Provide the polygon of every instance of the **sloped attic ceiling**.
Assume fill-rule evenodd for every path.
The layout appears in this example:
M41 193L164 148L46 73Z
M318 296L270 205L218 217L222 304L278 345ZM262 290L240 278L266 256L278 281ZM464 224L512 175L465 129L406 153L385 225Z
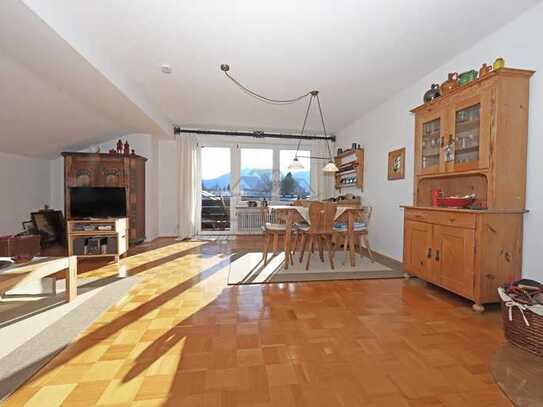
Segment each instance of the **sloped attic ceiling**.
M491 0L457 0L453 1L419 0L204 0L125 0L103 1L73 0L23 0L77 49L94 61L107 61L133 83L137 83L156 108L178 125L191 127L292 130L300 129L305 107L304 103L286 106L272 106L251 99L225 79L219 69L221 62L230 64L232 74L249 87L273 98L290 98L318 88L329 130L338 131L387 98L438 67L538 2L534 0L499 1ZM159 68L164 62L172 65L172 75L163 75ZM317 115L313 115L308 128L319 131L320 127ZM497 55L481 55L481 62L493 60Z
M319 89L329 130L338 131L413 81L436 68L475 42L534 5L540 0L495 1L491 0L458 0L451 2L428 0L278 0L274 1L236 0L191 1L187 0L126 0L104 1L72 0L1 0L0 5L0 151L50 157L69 147L85 146L128 133L170 134L172 123L190 127L285 130L294 132L300 128L305 108L303 103L286 106L270 106L249 98L225 79L219 69L220 63L229 63L235 76L251 88L275 98L289 98L313 89ZM173 74L164 76L159 68L162 63L172 64ZM312 115L308 128L317 132L320 128L317 115ZM495 55L481 55L481 61L490 61Z
M171 130L166 120L158 115L154 116L145 111L69 45L22 2L13 0L1 0L0 8L0 152L52 158L66 148L86 146L129 133L161 134Z

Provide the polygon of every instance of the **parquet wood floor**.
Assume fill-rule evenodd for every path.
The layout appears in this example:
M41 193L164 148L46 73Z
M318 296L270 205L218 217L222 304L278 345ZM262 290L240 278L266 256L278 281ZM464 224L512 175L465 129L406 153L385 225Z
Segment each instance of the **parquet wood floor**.
M5 406L123 406L260 407L407 406L411 407L434 406L511 406L493 382L488 369L490 356L503 341L497 307L481 315L472 312L469 303L449 293L416 280L377 280L276 284L228 287L226 283L230 255L239 248L260 248L260 240L253 238L221 242L178 242L163 239L135 251L119 265L111 264L100 267L82 266L86 274L105 277L117 273L120 266L126 274L139 274L141 279L123 300L108 310L29 382L7 400Z

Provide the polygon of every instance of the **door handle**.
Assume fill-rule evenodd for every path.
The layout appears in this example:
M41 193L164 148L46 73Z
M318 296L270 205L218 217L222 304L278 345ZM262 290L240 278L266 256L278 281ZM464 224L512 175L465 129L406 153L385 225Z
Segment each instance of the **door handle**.
M436 252L435 261L439 261L440 259L440 255L439 250L436 250Z
M440 145L442 149L444 146L444 138L442 135L440 139Z
M431 259L432 255L432 249L430 248L428 248L428 252L427 257L429 259Z

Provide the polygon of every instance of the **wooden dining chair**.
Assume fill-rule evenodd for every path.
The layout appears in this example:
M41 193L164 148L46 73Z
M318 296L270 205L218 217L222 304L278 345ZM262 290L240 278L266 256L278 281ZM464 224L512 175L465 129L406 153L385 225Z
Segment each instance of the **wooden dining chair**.
M354 251L357 243L359 246L361 258L364 255L363 248L366 247L371 262L375 262L369 242L369 228L372 211L372 207L368 206L362 206L355 217L353 224L353 239L349 238L348 223L336 223L333 229L334 233L333 239L334 243L333 254L335 254L335 249L338 244L338 237L343 239L345 259L347 258L348 253L351 249ZM351 265L354 266L355 262L354 258L351 258Z
M268 207L261 207L262 225L262 229L264 236L264 243L262 252L264 265L266 265L268 260L268 254L271 244L273 249L273 256L277 256L279 249L279 238L285 238L287 225L279 220L276 222L270 222L270 212ZM289 253L285 253L285 261L290 261L293 265L293 258L292 253L290 250Z
M298 229L301 236L301 246L300 261L302 264L307 247L307 261L305 269L308 270L309 268L311 256L316 245L319 252L320 259L324 262L324 246L326 246L331 268L335 269L331 242L337 206L335 203L326 203L320 202L309 204L309 225L299 227Z

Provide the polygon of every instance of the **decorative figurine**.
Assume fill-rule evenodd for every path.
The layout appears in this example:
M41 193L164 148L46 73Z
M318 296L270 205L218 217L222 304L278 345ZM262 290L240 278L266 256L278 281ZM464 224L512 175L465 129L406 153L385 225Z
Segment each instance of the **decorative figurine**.
M429 102L434 99L440 96L440 86L437 84L432 84L430 90L426 91L423 98L424 102L425 103Z
M464 72L463 73L459 75L459 85L462 86L476 79L477 79L477 71L473 70L468 71Z
M441 88L441 94L444 95L448 94L459 86L458 79L458 74L459 73L455 72L453 73L449 73L448 76L448 80L442 83Z
M486 75L492 71L492 66L485 63L483 63L483 64L479 70L479 76L480 78Z
M116 150L116 151L118 154L122 154L123 152L123 145L122 140L119 139L117 143Z
M130 151L130 147L128 141L125 141L124 146L124 155L129 155Z
M505 62L503 58L500 57L496 59L493 65L493 70L495 71L501 69L505 67Z

